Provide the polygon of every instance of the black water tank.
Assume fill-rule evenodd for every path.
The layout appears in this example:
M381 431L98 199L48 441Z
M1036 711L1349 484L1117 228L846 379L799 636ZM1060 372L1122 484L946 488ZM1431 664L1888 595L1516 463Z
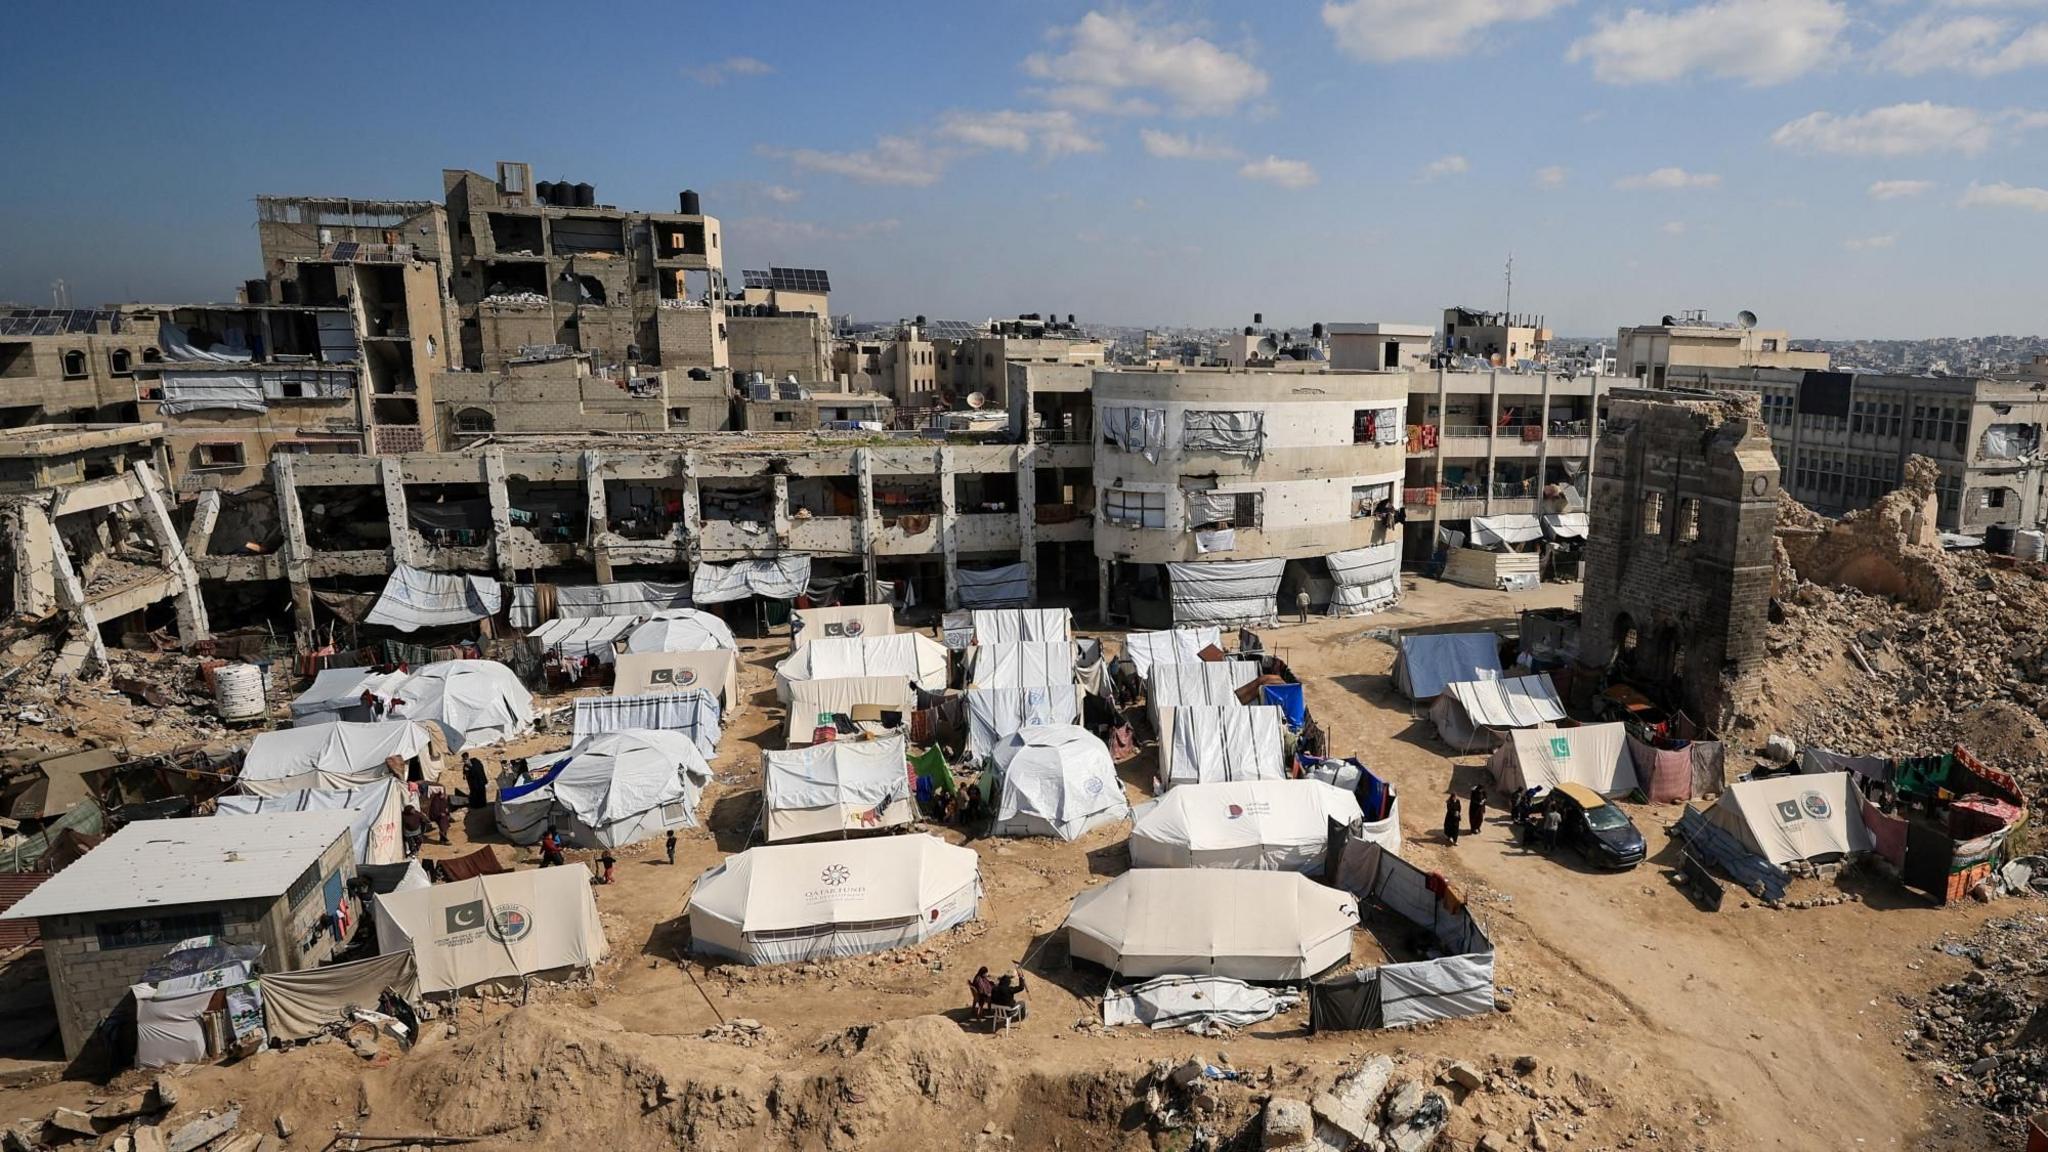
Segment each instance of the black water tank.
M693 190L685 189L679 195L679 205L680 213L686 215L702 215L700 195Z
M1312 339L1317 340L1322 340L1325 335L1325 329L1323 323L1319 322L1312 323L1311 334Z
M551 181L539 181L533 186L537 204L545 205L553 204L557 191L557 185Z
M1255 312L1253 322L1254 325L1263 325L1263 314L1260 312Z
M584 208L593 207L595 203L595 190L593 185L587 182L579 182L572 187L573 206Z
M2003 555L2013 555L2015 543L2015 529L2010 525L1995 524L1986 527L1984 537L1984 546L1987 552Z

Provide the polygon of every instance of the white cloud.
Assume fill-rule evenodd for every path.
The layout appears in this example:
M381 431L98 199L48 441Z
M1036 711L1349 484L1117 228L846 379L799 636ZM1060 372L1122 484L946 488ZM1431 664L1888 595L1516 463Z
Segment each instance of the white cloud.
M2018 130L2048 129L2048 111L2031 111L2017 108L2007 110L2001 115L2005 120Z
M1229 51L1194 33L1187 24L1149 23L1136 12L1089 12L1074 26L1053 32L1063 51L1033 54L1023 63L1027 73L1050 84L1044 95L1054 103L1090 112L1139 115L1156 113L1159 99L1174 113L1186 116L1230 114L1267 91L1269 76L1238 52Z
M1307 161L1284 159L1269 154L1265 159L1248 162L1239 169L1239 174L1245 178L1274 184L1287 189L1304 189L1317 183L1319 177Z
M1240 154L1234 147L1197 136L1178 134L1152 129L1144 129L1139 133L1145 152L1156 158L1223 161L1239 159Z
M900 136L883 136L870 149L842 152L807 149L760 149L761 154L787 161L799 169L822 172L869 184L922 187L936 183L944 171L946 158L915 138Z
M1143 212L1149 210L1150 206L1149 202L1146 198L1140 197L1132 199L1131 206L1132 210L1138 212Z
M1897 237L1893 234L1881 234L1864 237L1857 237L1844 240L1843 247L1849 251L1859 251L1889 249L1895 246Z
M1470 165L1465 156L1452 154L1434 160L1423 167L1419 175L1420 179L1427 181L1449 176L1463 174L1469 171Z
M1877 181L1872 183L1868 189L1868 195L1873 199L1883 201L1916 197L1933 189L1935 185L1932 181L1904 179Z
M1645 173L1625 176L1615 181L1615 188L1623 190L1677 190L1714 188L1720 185L1722 179L1718 174L1690 172L1680 167L1668 166Z
M776 217L760 216L740 218L727 224L730 238L788 249L825 242L861 239L893 233L901 229L900 221L893 218L833 225L814 221Z
M1535 182L1539 187L1548 188L1555 188L1562 187L1567 182L1568 174L1564 167L1552 165L1539 169L1534 175Z
M1495 24L1538 20L1569 4L1572 0L1348 0L1323 4L1322 21L1334 35L1340 50L1357 59L1380 62L1445 57L1473 52L1483 44L1474 36Z
M1677 236L1685 234L1688 226L1682 221L1668 221L1661 226L1660 231L1666 235Z
M2048 188L2016 186L2006 182L1983 184L1974 182L1969 185L1959 203L1967 207L1993 207L2014 208L2048 213Z
M1059 110L1031 111L998 110L987 112L950 112L941 122L937 133L942 137L973 148L1018 152L1036 151L1047 157L1103 151L1103 142L1086 134L1070 111Z
M747 56L733 56L720 61L683 68L683 74L704 85L715 86L735 77L746 77L766 75L774 72L773 67L761 60Z
M1605 83L1630 84L1673 81L1697 73L1764 86L1785 83L1814 69L1842 50L1842 34L1848 23L1848 9L1838 0L1714 0L1671 11L1631 8L1618 19L1599 18L1592 33L1576 41L1567 52L1569 61L1591 61L1594 76Z
M1954 70L1989 76L2048 64L2048 21L2021 28L2009 19L1979 15L1946 16L1930 10L1897 27L1872 53L1875 64L1903 75L1919 75L1940 70Z
M792 204L801 199L802 194L800 190L777 184L771 184L763 187L761 191L766 198L777 204Z
M1840 116L1821 110L1781 126L1772 134L1772 142L1780 147L1802 151L1845 155L1902 156L1950 150L1972 156L1989 148L1994 136L1993 120L1975 109L1922 102L1889 106L1862 113Z

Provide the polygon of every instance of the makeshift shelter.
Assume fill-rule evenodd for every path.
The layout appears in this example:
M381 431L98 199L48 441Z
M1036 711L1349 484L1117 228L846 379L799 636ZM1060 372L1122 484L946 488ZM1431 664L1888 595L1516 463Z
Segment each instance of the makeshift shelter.
M1417 701L1430 700L1442 694L1450 683L1495 679L1502 675L1498 639L1492 632L1466 633L1403 634L1392 673L1396 686L1406 698Z
M1068 608L1010 608L976 610L972 612L973 645L982 646L1020 642L1067 642L1073 640L1071 614Z
M1378 907L1402 919L1424 938L1432 959L1382 966L1340 975L1309 987L1311 1027L1317 1031L1389 1027L1494 1013L1494 946L1464 900L1437 876L1425 873L1382 844L1373 843L1343 850L1331 881L1366 907Z
M635 653L668 652L692 652L718 649L737 651L737 642L727 623L716 615L692 608L674 608L658 612L632 630L627 638L626 650Z
M357 815L351 834L358 865L384 865L400 863L406 859L401 831L406 789L388 770L383 770L380 779L349 789L317 789L249 795L224 795L217 799L214 817L234 817L281 811L350 810Z
M418 765L424 778L436 776L446 751L440 729L414 718L365 723L334 721L259 733L252 741L236 779L237 790L248 795L277 797L309 791L347 791L395 778L388 761L392 757Z
M949 679L949 653L943 645L919 633L901 633L877 637L819 639L802 645L776 667L777 696L782 703L790 703L790 686L799 681L871 676L901 677L930 692L944 691Z
M633 729L672 731L688 736L706 759L712 758L722 737L722 715L717 699L708 688L698 687L630 696L584 697L573 701L573 742L577 744L605 733Z
M917 816L903 733L895 732L873 740L833 740L803 748L763 752L762 823L767 841L773 842L810 837L885 830L914 822Z
M1490 749L1504 739L1508 730L1558 723L1567 716L1548 675L1539 675L1447 683L1430 710L1441 740L1462 751Z
M568 661L579 661L586 655L594 656L602 663L611 664L617 660L619 643L640 626L640 616L595 616L591 617L559 617L539 625L527 633L526 640L538 656L555 651Z
M365 691L385 683L394 683L403 678L403 673L378 674L364 667L321 669L307 690L294 699L290 705L295 727L341 721L368 723L374 719L373 710L361 700Z
M692 740L681 733L653 730L625 730L603 734L575 745L566 755L543 767L532 781L499 790L495 811L497 828L516 844L536 843L551 824L556 826L579 845L615 848L652 838L669 829L697 827L696 810L712 771Z
M1891 864L1904 885L1944 904L1960 900L2022 849L2015 835L2029 817L2024 790L2012 776L1985 765L1959 744L1948 753L1893 759L1848 755L1810 748L1800 750L1800 771L1811 774L1843 770L1890 791L1898 801L1887 811L1865 799L1860 813L1875 842L1873 851Z
M1184 706L1173 709L1168 728L1159 741L1158 789L1161 793L1182 784L1282 778L1285 773L1280 711L1273 706Z
M1283 722L1290 729L1300 729L1307 720L1307 706L1304 686L1299 683L1280 683L1262 682L1259 686L1259 703L1280 708Z
M668 608L687 607L690 603L689 584L642 581L623 581L598 585L521 584L513 587L506 613L510 627L527 631L550 619L586 617L623 617L639 619Z
M1175 625L1243 625L1272 624L1277 617L1276 597L1286 564L1285 558L1270 558L1172 563L1166 564L1172 616Z
M244 1043L260 1043L264 1037L264 1006L254 967L265 949L260 945L231 943L220 937L208 935L187 939L173 946L161 959L150 965L131 990L135 1001L136 1065L147 1068L197 1062L222 1055Z
M792 649L820 638L854 639L895 634L897 630L892 605L880 604L801 608L792 613Z
M1396 541L1329 554L1326 560L1333 584L1327 611L1330 616L1366 615L1397 602L1400 596L1401 543Z
M983 610L1024 605L1032 598L1031 580L1028 565L1018 562L985 569L976 569L964 566L957 567L954 574L957 594L961 605L968 609Z
M1241 705L1238 689L1254 681L1259 675L1258 662L1246 660L1197 660L1189 662L1154 663L1145 679L1148 711L1156 734L1164 734L1169 726L1171 709L1182 706L1231 707Z
M756 847L725 860L698 877L687 905L692 950L751 964L797 963L859 955L919 944L975 917L981 889L976 852L927 835L910 835L867 840Z
M418 859L415 858L388 864L359 864L357 871L359 877L370 882L372 896L427 887L432 883Z
M1209 626L1148 632L1127 633L1123 641L1123 654L1131 662L1134 672L1141 680L1148 677L1153 665L1159 663L1199 663L1201 652L1212 647L1220 650L1221 634L1217 627Z
M338 694L353 689L357 708L365 691L384 701L389 719L415 721L437 725L448 748L457 752L522 735L533 723L532 696L509 666L490 660L454 660L423 665L412 672L372 673L365 669L323 671L310 691L293 705L295 717L301 717L300 704L306 704L309 718L332 710ZM351 684L341 678L328 679L333 671L360 672Z
M1355 796L1325 783L1307 779L1270 779L1183 785L1173 789L1139 813L1129 840L1133 868L1219 868L1294 871L1315 875L1323 871L1331 842L1364 818Z
M1102 1003L1102 1023L1110 1027L1141 1023L1155 1030L1212 1028L1218 1025L1240 1029L1293 1009L1301 1000L1298 992L1255 986L1238 979L1216 976L1187 976L1171 975L1104 992Z
M835 734L850 734L871 728L878 732L905 726L916 705L916 692L908 678L885 677L850 677L792 683L785 738L785 747L801 747L814 743L821 729L832 728Z
M968 649L965 661L965 681L968 688L1013 688L1067 686L1075 683L1076 655L1072 641L998 641L978 644Z
M1081 691L1076 685L1006 688L970 688L963 694L968 723L967 751L977 760L990 756L1003 741L1026 728L1050 725L1072 725L1081 719Z
M409 1003L418 996L418 978L413 955L407 951L314 969L260 976L265 1029L271 1037L286 1041L307 1040L349 1020L351 1009L375 1010L386 991Z
M711 649L691 652L670 652L622 653L617 657L611 694L622 697L680 691L701 687L711 690L719 699L722 716L730 714L740 706L737 653L726 649Z
M1142 979L1164 975L1216 975L1251 981L1280 982L1303 980L1350 959L1352 930L1359 925L1357 902L1350 894L1322 886L1297 873L1211 869L1136 869L1076 896L1065 923L1070 957L1108 967L1113 976Z
M1863 805L1848 772L1780 776L1732 783L1705 813L1706 822L1730 834L1742 847L1775 865L1831 863L1854 853L1870 852L1877 844L1863 817Z
M1470 547L1451 548L1447 556L1442 578L1447 582L1475 588L1513 591L1533 588L1541 582L1540 556L1534 552L1497 551Z
M502 586L488 577L425 571L399 562L394 565L385 586L363 623L390 627L408 633L424 627L443 627L473 622L497 615L502 607Z
M453 992L489 982L511 980L548 972L589 969L609 952L588 871L582 868L543 868L483 875L379 897L374 904L380 954L409 951L414 955L420 993Z
M1516 729L1490 759L1488 769L1497 790L1512 795L1529 788L1551 789L1564 782L1578 783L1606 797L1624 796L1638 789L1639 783L1627 744L1626 724L1619 722L1579 726Z
M742 600L753 596L790 601L805 593L810 583L811 558L807 555L783 555L774 557L743 560L728 564L701 563L692 573L692 601L700 605Z
M494 848L486 843L459 857L448 857L435 861L439 871L446 880L464 880L482 876L499 874L511 871L499 859Z
M1003 740L992 753L999 776L991 834L1015 836L1052 836L1068 842L1099 826L1129 818L1130 809L1107 746L1084 728L1069 724L1026 727Z

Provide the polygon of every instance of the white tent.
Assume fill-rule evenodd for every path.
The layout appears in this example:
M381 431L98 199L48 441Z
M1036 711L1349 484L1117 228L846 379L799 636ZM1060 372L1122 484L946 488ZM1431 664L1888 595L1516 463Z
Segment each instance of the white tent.
M971 688L1016 688L1072 685L1075 681L1076 655L1072 641L1004 641L981 643L968 649L965 662L966 685Z
M1498 638L1491 632L1470 633L1403 634L1392 673L1397 687L1409 700L1428 700L1440 695L1450 683L1500 678L1501 672Z
M236 783L238 791L255 796L277 796L310 790L348 790L395 778L386 760L393 755L409 761L419 758L424 776L437 774L435 730L415 718L369 723L331 721L258 733L246 753Z
M1081 690L1077 685L1048 687L998 688L970 688L963 694L968 723L967 751L977 760L990 756L1003 741L1023 729L1037 726L1075 724L1081 719Z
M855 716L857 710L864 715L872 708L877 714L873 723L886 727L902 726L915 706L915 693L909 680L901 677L847 677L827 680L802 681L792 684L785 739L785 747L799 747L811 744L814 732L833 715ZM890 724L879 713L894 712L899 716L896 724Z
M796 609L792 614L792 648L797 647L814 640L828 638L854 638L891 635L897 632L892 605L885 604L849 605Z
M386 701L388 716L396 708L397 718L438 724L448 747L456 752L521 736L532 728L532 696L509 666L491 660L454 660L423 665L410 674L396 673L369 689Z
M510 871L381 895L374 901L379 949L382 954L412 950L422 993L444 992L556 970L590 968L603 959L608 950L588 870L577 866Z
M323 669L317 672L310 687L292 701L291 709L295 725L319 724L340 720L367 722L373 719L372 710L362 702L362 693L381 684L398 682L404 678L404 673L377 674L365 667Z
M1235 707L1242 704L1236 690L1259 677L1259 664L1250 660L1195 661L1154 663L1146 677L1147 706L1156 732L1164 733L1170 721L1170 709L1183 706Z
M1071 610L1064 608L1039 609L1033 608L975 610L972 614L973 643L977 645L1017 642L1065 642L1072 640Z
M1130 871L1102 886L1078 894L1065 923L1071 957L1105 966L1121 977L1142 978L1171 974L1228 976L1247 981L1302 981L1351 958L1351 932L1360 924L1354 897L1291 872L1149 868Z
M1123 642L1123 654L1130 660L1137 676L1145 679L1154 663L1184 663L1199 662L1199 652L1210 646L1221 647L1220 630L1214 626L1189 628L1176 628L1164 631L1127 633Z
M716 649L737 650L737 643L728 625L716 615L691 608L676 608L658 612L632 631L627 639L627 651L635 653L662 652L689 652Z
M406 860L401 828L406 792L398 780L385 770L379 780L346 789L313 789L251 795L227 795L217 798L215 817L245 816L280 811L351 810L357 815L351 831L356 861L360 864L392 864Z
M1282 778L1284 774L1281 709L1274 706L1188 706L1172 709L1166 733L1159 743L1158 791L1162 792L1182 784Z
M1094 827L1128 818L1131 812L1105 743L1082 728L1071 724L1028 727L1010 736L995 748L994 759L1001 777L992 834L1019 836L1046 835L1070 842Z
M579 660L585 655L593 655L603 663L613 663L617 656L616 642L633 631L640 621L638 616L595 616L591 617L559 617L539 625L527 633L526 638L538 653L557 652L569 660Z
M1223 868L1295 871L1314 874L1323 870L1333 827L1344 830L1364 817L1355 797L1320 781L1304 779L1278 779L1183 785L1175 788L1140 813L1129 836L1133 868Z
M363 619L364 624L388 626L405 633L424 627L453 626L497 615L502 606L502 589L497 581L486 577L420 570L401 563L394 565L383 590L370 612Z
M1397 601L1400 596L1401 543L1397 541L1329 554L1325 559L1334 585L1327 612L1337 616L1366 614Z
M549 824L556 824L578 844L614 848L652 838L668 829L696 827L698 802L713 773L691 738L668 731L627 730L603 734L577 745L542 771L538 778L524 785L501 790L496 804L497 828L516 844L537 843Z
M931 692L945 689L949 676L948 651L943 645L919 633L900 633L877 637L819 639L802 645L776 667L777 698L786 705L790 700L790 685L798 681L868 676L900 676Z
M1528 543L1542 538L1542 527L1539 518L1532 514L1517 513L1486 517L1472 517L1469 522L1471 532L1470 541L1473 546L1488 549L1508 545Z
M1571 727L1549 727L1513 730L1510 740L1495 752L1488 766L1497 788L1511 795L1531 787L1549 789L1567 781L1580 784L1608 797L1626 795L1638 788L1638 780L1627 744L1626 726L1619 722Z
M1276 597L1286 563L1283 557L1173 563L1166 565L1172 614L1175 625L1271 623L1277 616Z
M705 687L719 697L722 714L728 715L739 706L738 660L734 650L711 649L694 652L621 653L616 660L612 694L616 696L632 696Z
M768 842L816 836L877 831L913 823L917 817L904 736L898 731L873 740L834 740L797 749L763 752L762 820Z
M752 964L790 963L859 955L917 944L974 918L981 892L977 853L926 834L876 839L758 847L728 858L699 876L687 905L692 950Z
M1874 850L1875 838L1863 820L1860 798L1847 771L1783 776L1732 783L1705 815L1710 823L1728 832L1745 847L1779 866L1801 862L1828 863L1847 855Z
M1506 730L1558 723L1567 717L1548 675L1537 675L1450 683L1432 706L1431 714L1442 740L1461 751L1493 747L1495 734Z
M634 729L673 731L689 737L707 760L715 755L722 735L722 713L716 697L708 687L693 687L626 696L582 697L573 701L573 743L579 743L605 733Z

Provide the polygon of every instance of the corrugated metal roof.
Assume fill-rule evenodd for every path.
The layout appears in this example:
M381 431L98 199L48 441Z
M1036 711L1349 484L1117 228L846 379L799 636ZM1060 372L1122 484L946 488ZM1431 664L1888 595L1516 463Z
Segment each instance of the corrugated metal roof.
M338 839L348 836L357 814L347 809L231 817L141 821L128 825L5 912L0 920L220 902L279 896Z

